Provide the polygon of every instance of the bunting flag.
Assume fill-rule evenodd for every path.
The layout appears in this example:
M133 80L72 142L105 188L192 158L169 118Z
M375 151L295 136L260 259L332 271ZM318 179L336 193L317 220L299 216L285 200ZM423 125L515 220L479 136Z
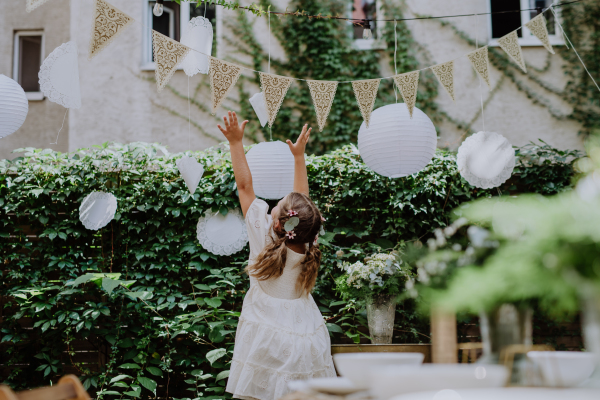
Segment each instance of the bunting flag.
M155 66L155 74L158 91L160 92L168 82L176 70L177 66L182 62L190 50L189 48L172 39L153 30L152 32L153 38L153 46Z
M454 61L450 61L445 63L444 63L433 66L431 69L441 84L450 96L454 102L455 101L454 88L454 76L453 78L454 70Z
M293 80L292 78L259 72L262 91L264 94L269 120L269 127L272 127L277 114L288 90Z
M503 50L510 56L525 73L527 72L522 53L521 47L518 42L518 35L516 30L498 39L498 43Z
M216 109L221 105L227 94L237 81L241 73L241 68L237 66L209 56L210 62L209 72L211 89L212 111L213 116L216 112Z
M546 19L542 13L532 19L527 23L525 25L542 43L547 50L552 54L556 54L555 53L549 40L548 32L546 24Z
M307 83L309 87L315 110L319 127L319 131L322 132L329 114L336 93L338 82L332 81L314 81L308 80Z
M95 10L90 41L89 57L90 61L94 57L106 47L133 22L133 19L104 0L95 0Z
M48 1L50 0L27 0L26 5L26 12L30 13L31 12Z
M412 120L412 118L414 107L415 107L418 89L419 77L419 71L415 71L407 73L398 75L393 77L394 80L401 93L405 103L409 111L410 116Z
M369 126L370 117L373 109L379 85L381 79L372 79L370 80L366 80L352 81L352 85L359 108L367 127Z
M467 56L471 62L473 66L476 71L485 82L491 90L491 86L489 78L489 65L488 50L487 46L486 46L467 54Z

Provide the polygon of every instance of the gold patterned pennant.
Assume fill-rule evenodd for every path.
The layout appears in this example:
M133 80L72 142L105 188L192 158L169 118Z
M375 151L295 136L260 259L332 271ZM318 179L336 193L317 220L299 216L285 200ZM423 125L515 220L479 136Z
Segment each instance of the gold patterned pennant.
M409 111L410 116L412 120L412 118L414 107L415 107L418 89L419 77L419 71L414 71L408 73L397 75L393 77L394 80L401 93L405 103Z
M525 25L542 43L547 50L552 54L555 54L549 39L548 32L546 24L546 19L542 13L532 19L527 23Z
M264 94L269 120L269 127L272 127L277 114L288 90L293 80L292 78L259 72L262 91Z
M369 126L370 117L373 109L379 85L381 79L373 79L369 80L365 80L353 81L352 84L356 99L360 110L367 127Z
M526 73L527 71L523 57L521 47L518 42L518 35L516 30L498 39L498 43L503 50L513 59L522 70Z
M445 63L439 64L431 67L431 69L438 79L441 84L450 96L454 102L455 101L454 88L454 76L453 78L454 70L454 61L450 61Z
M337 88L338 82L332 81L309 81L307 81L316 113L320 132L322 132L329 114L335 95Z
M491 87L489 76L489 65L488 50L487 46L486 46L467 54L467 56L471 62L474 68L490 89Z
M209 56L210 62L210 67L209 72L211 89L212 111L213 116L216 112L216 109L220 106L229 91L236 83L241 73L241 68L237 66Z
M153 30L153 46L155 66L155 75L157 83L157 87L159 92L161 91L171 78L177 67L183 60L189 52L189 48L172 39Z
M29 14L31 12L48 1L50 0L27 0L26 5L26 10Z
M133 19L123 12L119 10L103 0L95 0L95 7L94 20L92 26L92 32L90 40L89 58L90 60L94 57L107 46L133 22Z

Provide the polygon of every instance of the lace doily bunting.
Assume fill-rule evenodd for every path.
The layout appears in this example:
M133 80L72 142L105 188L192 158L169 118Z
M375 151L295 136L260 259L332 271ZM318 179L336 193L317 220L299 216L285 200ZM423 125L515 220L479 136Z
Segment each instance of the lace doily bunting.
M179 65L191 50L189 48L172 39L153 30L152 32L153 38L153 46L155 66L155 75L158 91L161 92L173 75Z
M266 106L269 117L269 127L272 127L277 114L288 90L293 80L294 79L286 77L259 72L262 92L264 93Z
M212 111L213 116L216 112L217 107L218 108L225 98L230 89L235 85L241 73L241 68L237 66L215 58L210 57L210 68L209 73L211 89Z
M115 196L110 193L96 191L87 195L82 202L79 209L80 216L79 217L81 222L87 229L94 230L100 229L107 225L114 217L117 207L117 200Z
M252 96L249 100L256 114L259 119L261 125L263 128L268 121L268 113L266 108L266 104L264 94L262 91Z
M103 0L95 0L95 8L90 41L89 57L90 61L94 57L106 47L133 22L133 19L123 12Z
M489 189L499 186L509 179L515 166L515 152L508 140L502 135L492 132L478 132L465 140L458 150L457 159L457 166L463 178L471 185L485 189Z
M394 80L401 93L401 94L408 109L411 120L413 115L413 111L415 107L418 89L419 75L419 70L411 72L394 76Z
M181 175L185 182L190 194L194 194L201 179L204 172L204 168L195 158L184 156L176 161L176 165Z
M77 109L81 107L81 97L78 66L78 55L76 43L72 41L63 44L55 49L43 62L38 75L39 79L40 89L49 100L71 109Z
M379 85L381 79L374 79L368 80L353 81L352 84L355 95L359 108L367 127L369 126L370 117L373 109Z
M444 63L433 66L431 69L438 79L440 83L451 97L453 101L455 101L454 88L454 76L453 78L454 70L454 61L451 61Z
M192 51L186 56L181 65L188 76L191 77L198 73L207 74L209 70L209 57L212 51L213 33L213 28L211 23L207 18L201 17L195 17L189 21L185 32L181 38L181 43L186 46L197 51Z
M208 251L216 255L227 256L238 252L244 248L248 242L248 235L245 221L238 209L231 210L224 216L219 212L215 213L207 211L204 216L199 219L197 226L197 238L200 244Z
M506 52L525 73L527 72L526 66L524 61L520 44L518 42L518 35L516 31L514 31L498 39L498 43L501 48Z
M472 64L474 68L490 89L491 89L491 85L489 75L489 63L488 50L487 46L486 46L467 54L467 56Z
M311 81L307 81L315 110L317 116L317 120L320 132L322 132L329 114L336 93L338 82L332 81Z
M546 20L543 13L538 15L524 25L541 41L544 46L551 54L555 54L555 53L549 39Z
M26 5L26 12L30 13L31 12L48 1L50 0L27 0Z

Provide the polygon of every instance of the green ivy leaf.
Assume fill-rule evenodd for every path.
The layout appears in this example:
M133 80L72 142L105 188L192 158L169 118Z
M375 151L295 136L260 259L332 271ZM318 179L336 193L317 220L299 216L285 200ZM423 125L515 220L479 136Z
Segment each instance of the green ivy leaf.
M219 382L218 381L229 377L230 373L230 370L225 370L227 371L223 371L218 374L215 380L215 382Z
M109 383L112 383L120 381L124 379L132 379L132 377L128 375L122 374L123 375L119 375L111 379Z
M150 366L146 368L147 371L156 376L163 376L162 370L159 368Z
M157 382L152 379L145 377L138 377L138 380L141 385L145 388L156 394Z
M226 354L226 349L222 348L221 348L210 351L206 355L206 357L208 361L209 361L211 365L216 361L221 358Z
M134 363L127 363L119 366L119 368L128 369L141 369L141 368L138 364Z

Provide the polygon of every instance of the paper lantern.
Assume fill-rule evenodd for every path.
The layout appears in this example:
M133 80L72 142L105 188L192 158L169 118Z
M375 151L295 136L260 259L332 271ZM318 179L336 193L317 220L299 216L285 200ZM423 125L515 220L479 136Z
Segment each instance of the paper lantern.
M501 135L493 132L478 132L465 140L458 150L457 159L457 166L463 178L470 184L477 187L485 189L493 188L499 186L506 181L510 177L515 166L515 152L508 140Z
M100 229L108 224L114 217L117 207L117 200L115 196L110 193L95 191L86 196L82 202L79 209L80 215L80 220L87 229L94 230Z
M184 156L176 161L176 165L189 190L190 194L194 194L197 187L202 176L204 172L204 167L196 161L196 159L186 156Z
M362 158L366 165L379 174L387 177L394 178L404 177L416 173L425 167L431 160L435 152L437 141L437 133L431 120L418 108L414 107L412 120L405 103L398 103L389 105L379 108L372 112L368 128L364 122L360 128L358 136L358 147Z
M225 217L219 212L206 212L204 217L199 218L197 226L197 237L199 242L205 249L214 254L225 256L233 254L243 249L248 242L248 236L245 221L239 209L229 210Z
M5 137L17 131L23 124L26 118L28 111L28 101L25 92L18 83L4 75L0 74L0 138Z
M81 97L78 66L78 55L76 43L72 41L63 44L55 49L44 61L41 67L38 75L39 77L40 89L49 100L70 109L77 109L81 107Z
M213 33L213 28L211 22L207 19L203 17L195 17L189 21L185 32L180 39L182 44L192 49L181 64L187 76L191 77L198 73L207 74L209 70L209 57L212 51Z
M294 173L294 158L287 144L280 141L262 142L252 148L246 155L248 163L252 176L253 185L256 196L266 199L280 199L293 191Z
M264 94L262 91L252 96L249 100L256 114L259 119L261 125L263 128L268 121L268 114Z

